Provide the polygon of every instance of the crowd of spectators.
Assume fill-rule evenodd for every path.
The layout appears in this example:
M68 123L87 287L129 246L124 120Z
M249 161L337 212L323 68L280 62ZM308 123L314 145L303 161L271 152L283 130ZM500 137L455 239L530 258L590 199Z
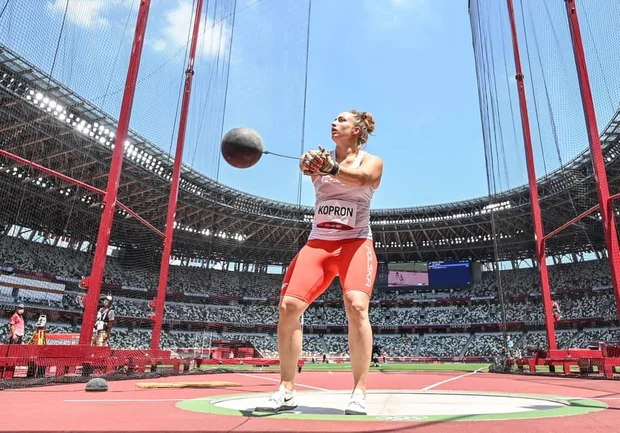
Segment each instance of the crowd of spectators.
M458 357L493 356L502 346L503 333L471 332L470 325L509 322L524 322L539 329L509 334L516 351L546 347L546 338L540 327L544 321L537 271L531 268L501 271L500 277L494 272L483 272L481 280L468 287L455 287L443 290L423 288L406 292L375 291L370 311L371 324L384 332L375 332L375 343L391 357ZM166 325L161 346L172 349L206 347L212 339L241 339L249 341L265 356L277 356L275 329L278 319L277 300L283 275L210 269L188 266L171 266L164 316ZM7 313L18 303L24 303L28 311L48 312L54 320L48 322L48 332L78 333L81 320L63 322L52 313L58 311L80 312L78 281L90 272L91 253L5 236L0 238L0 263L5 281L0 284L0 305ZM583 319L612 320L616 317L616 305L610 286L609 270L606 262L588 261L550 266L550 282L554 298L561 306L561 320ZM337 279L304 315L303 355L309 357L346 357L348 352L345 311L339 302L342 290ZM107 259L104 283L116 287L113 306L117 319L146 319L152 311L150 304L159 276L156 262L151 268L125 265L120 258L111 256ZM620 340L620 331L612 327L592 328L586 323L583 327L557 331L559 347L584 346L595 340ZM121 320L110 337L111 346L127 348L148 348L150 343L150 329L132 320ZM60 297L47 297L36 291L9 287L12 275L66 283L65 294ZM396 326L445 325L460 329L450 333L418 332L394 334ZM26 337L34 332L34 323L26 323ZM174 326L181 323L196 322L190 328ZM270 332L258 329L258 325L272 325ZM326 331L329 327L340 327L340 334ZM1 326L0 339L4 340L7 327ZM499 290L503 291L505 303L499 304Z

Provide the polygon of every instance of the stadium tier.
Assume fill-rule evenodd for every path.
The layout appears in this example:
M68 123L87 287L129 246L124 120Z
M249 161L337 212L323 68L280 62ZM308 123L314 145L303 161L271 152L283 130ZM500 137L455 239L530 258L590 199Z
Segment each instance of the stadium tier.
M278 301L285 271L300 247L307 241L314 217L314 207L301 205L302 182L295 163L279 169L281 188L297 192L297 203L269 199L245 190L257 191L262 172L241 177L220 164L217 146L225 125L259 118L268 137L274 117L302 118L305 112L306 20L310 13L302 1L278 6L290 20L279 18L294 35L285 39L258 35L233 3L224 6L206 11L204 39L217 47L202 46L196 65L211 73L197 84L190 152L175 162L173 147L179 113L187 114L188 105L179 111L182 87L193 74L194 59L179 61L187 46L184 40L173 47L160 40L150 40L139 72L141 42L102 24L100 31L101 58L74 68L71 58L91 51L79 37L46 43L43 50L31 43L32 24L19 21L13 30L0 30L0 289L1 321L9 323L18 304L25 319L24 346L80 346L73 355L88 346L104 346L123 355L94 352L106 370L122 367L136 353L167 363L162 350L181 358L277 359ZM537 97L529 111L539 131L534 143L540 145L526 167L522 148L531 149L531 137L516 133L516 113L528 114L524 105L518 106L514 83L497 82L515 74L504 59L513 46L507 12L491 1L479 0L469 4L490 192L484 197L440 205L371 210L369 218L379 267L370 309L375 351L390 360L411 359L493 360L499 357L523 358L555 349L593 348L620 341L617 306L619 298L617 251L608 247L615 238L617 206L608 196L620 193L620 89L616 81L606 87L611 103L599 110L598 125L587 120L578 133L574 117L580 78L561 61L552 72L569 76L558 91L542 72L533 72L527 91ZM339 279L302 315L304 359L348 359L347 321ZM256 62L273 51L289 53L273 78L284 91L277 95L267 83L238 84L261 74L231 60L234 24L236 40ZM542 5L519 28L527 42L553 42L555 32L534 33L547 18ZM304 144L299 125L287 126L279 141ZM602 67L592 74L599 90L613 67ZM130 64L126 83L118 77L116 61ZM126 13L145 26L143 4ZM525 62L529 70L545 60L553 49ZM155 34L170 32L170 23L155 21ZM570 36L559 52L570 58ZM1 326L0 341L8 341L8 327ZM28 351L7 358L27 359ZM603 192L600 172L608 174ZM275 167L266 161L262 174ZM566 91L571 98L552 98ZM620 44L608 43L612 53Z
M44 72L5 46L0 46L0 87L11 102L11 111L0 111L0 122L5 126L0 133L1 142L12 141L15 129L19 128L22 157L46 162L45 166L59 173L69 173L77 180L104 190L110 163L116 121L62 84L46 76ZM175 236L175 255L180 258L204 259L198 254L208 252L211 260L263 266L288 264L307 237L314 212L312 207L280 202L250 195L217 182L189 167L184 167L180 190ZM509 248L499 260L529 260L534 253L528 186L519 186L493 196L434 206L371 210L371 220L378 260L383 263L439 260L443 258L488 261L495 259L491 214L495 216L496 231L510 233ZM3 191L9 203L28 199L20 207L22 223L27 228L46 227L50 233L66 236L68 222L75 242L93 242L100 215L93 210L103 207L98 194L68 184L28 166L23 166L3 154L1 161ZM130 131L119 188L119 202L136 212L156 228L165 226L167 198L172 170L172 162L166 153L136 132ZM592 202L597 201L591 161L587 153L583 152L556 171L545 176L539 183L541 204L548 210L549 231L566 223L565 209L576 205L574 197L578 196ZM573 227L563 231L549 241L550 255L577 254L604 250L604 238L599 226L589 225L585 231L583 227ZM159 252L161 245L152 245L151 232L121 208L117 210L111 237L111 245L123 245L123 240L132 239L133 248L138 248L141 242ZM615 172L620 166L620 112L615 112L602 133L606 139L605 154L608 169ZM5 226L15 221L17 208L5 205L0 211ZM620 177L609 179L612 190L620 190ZM50 118L51 124L38 124L37 120L45 112ZM51 83L45 87L36 84L44 80ZM45 147L35 148L33 144L46 142ZM79 248L91 248L83 243Z
M406 291L377 291L373 297L370 319L375 331L375 342L389 357L492 358L502 349L501 317L494 272L484 272L480 281L469 286L446 289L418 288ZM208 349L213 340L249 340L264 357L274 357L277 353L275 331L278 318L277 306L282 275L208 269L173 265L165 309L162 348L175 351ZM0 296L6 314L15 305L23 302L28 320L26 336L34 335L38 315L46 314L48 333L79 334L82 310L77 300L84 292L79 287L80 276L88 272L88 253L4 235L0 241L3 274ZM562 318L558 325L560 347L585 347L594 341L620 341L620 335L614 327L617 317L608 268L598 260L552 266L550 272L554 298L562 305ZM109 342L115 348L146 349L150 346L150 304L158 274L144 270L125 269L121 259L111 258L106 267L105 291L112 295L116 322ZM507 309L509 334L516 350L526 353L545 348L544 319L539 293L532 290L537 276L534 268L507 271L505 289L512 299ZM304 316L304 357L347 357L346 320L341 300L341 289L337 280ZM42 287L38 290L34 286L43 276L58 291L52 295ZM1 339L6 339L6 328L2 328Z

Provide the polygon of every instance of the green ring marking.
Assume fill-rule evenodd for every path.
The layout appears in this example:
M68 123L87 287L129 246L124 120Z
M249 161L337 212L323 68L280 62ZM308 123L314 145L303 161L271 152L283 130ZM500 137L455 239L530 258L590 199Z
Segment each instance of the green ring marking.
M231 394L221 395L185 400L175 404L179 409L191 411L219 415L252 417L257 418L318 420L329 421L391 421L414 422L449 421L488 421L534 419L581 415L606 409L609 405L596 400L585 398L523 393L482 392L470 391L420 391L380 390L384 392L414 394L433 394L468 395L530 398L564 404L564 407L523 412L464 415L413 415L409 416L367 415L300 414L287 412L279 413L268 413L237 410L220 407L215 405L218 401L256 397L258 393ZM309 391L302 394L308 395L317 391ZM264 393L266 397L271 394Z

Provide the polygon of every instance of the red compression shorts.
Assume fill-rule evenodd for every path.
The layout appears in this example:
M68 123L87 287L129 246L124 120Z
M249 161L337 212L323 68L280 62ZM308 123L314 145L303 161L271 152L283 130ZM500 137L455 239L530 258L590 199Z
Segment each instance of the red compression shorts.
M288 295L311 303L321 295L338 275L344 292L352 290L362 291L371 296L377 270L377 262L372 239L347 239L343 240L311 240L300 250L291 263L284 277L280 296Z

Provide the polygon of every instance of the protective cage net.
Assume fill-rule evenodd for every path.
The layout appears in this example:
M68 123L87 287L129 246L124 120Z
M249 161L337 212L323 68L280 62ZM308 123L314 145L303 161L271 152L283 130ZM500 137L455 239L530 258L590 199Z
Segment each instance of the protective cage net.
M278 170L296 181L286 185L260 185L261 173L275 169L270 159L241 176L220 161L219 142L224 130L243 124L261 130L266 143L277 128L286 142L269 144L270 151L301 155L310 2L294 2L288 6L254 0L204 1L202 9L173 242L167 282L159 284L169 196L196 1L155 2L151 4L137 82L127 137L116 205L98 303L101 309L110 297L112 314L103 309L104 330L113 323L109 335L97 331L97 319L87 353L79 343L93 264L107 183L140 5L140 0L107 3L100 8L81 8L80 3L55 0L42 7L31 2L8 1L0 13L0 178L4 203L0 212L0 344L14 343L0 346L0 379L2 387L87 380L94 374L112 379L126 377L128 373L147 375L158 364L157 374L211 371L197 366L194 359L215 360L220 368L230 359L266 358L276 352L277 301L285 266L303 241L307 213L298 206L301 185L294 162ZM263 196L274 190L291 227L290 239L269 239L270 233L251 225L265 200L242 196L241 190ZM158 287L164 287L164 313L159 347L168 355L151 350ZM267 247L281 250L281 260L268 264L261 253ZM306 335L306 350L323 353L323 347ZM282 69L270 71L266 60L281 55ZM21 339L9 339L9 322L15 325ZM23 305L24 332L15 313ZM277 126L269 119L293 119Z
M514 0L515 24L523 75L537 183L550 291L550 312L555 313L549 319L559 349L598 347L600 342L616 343L620 340L611 274L600 211L593 209L599 203L566 6L564 1L546 0L536 1ZM502 356L507 353L514 358L528 357L548 348L540 267L537 258L525 149L509 11L506 1L471 0L470 16L480 99L492 223L495 260L487 265L486 294L494 299L479 308L492 315L501 325L497 333L479 337L477 341L489 348L489 355ZM595 1L577 0L576 4L596 113L596 125L599 131L611 195L618 193L618 147L620 143L620 67L615 59L620 57L620 34L613 28L620 17L620 3L613 1Z

